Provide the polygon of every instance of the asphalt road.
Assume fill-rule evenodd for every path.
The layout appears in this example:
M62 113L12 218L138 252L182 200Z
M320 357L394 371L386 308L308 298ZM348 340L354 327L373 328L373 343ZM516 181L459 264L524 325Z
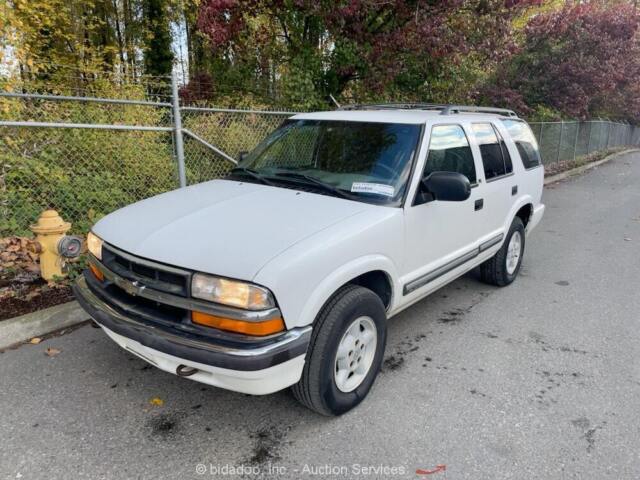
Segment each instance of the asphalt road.
M385 367L368 398L355 410L339 418L326 419L302 408L287 391L265 397L252 397L212 388L156 370L117 347L100 330L85 326L65 335L0 353L0 478L48 479L219 478L305 478L391 478L461 478L640 479L640 153L618 159L584 175L545 189L546 217L528 240L522 274L512 286L500 290L480 283L469 274L390 321ZM416 469L440 470L430 475L416 475ZM49 346L61 351L51 358L44 353ZM156 397L163 405L150 403Z

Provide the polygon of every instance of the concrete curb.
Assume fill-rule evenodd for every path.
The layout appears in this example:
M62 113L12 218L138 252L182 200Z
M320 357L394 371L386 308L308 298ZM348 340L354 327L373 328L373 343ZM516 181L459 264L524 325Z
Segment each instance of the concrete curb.
M637 147L614 153L602 159L577 167L570 170L546 177L544 180L544 185L555 183L566 179L573 176L581 174L607 162L619 156L640 151Z
M0 350L7 348L35 337L42 336L52 332L78 324L90 319L89 315L82 309L76 301L66 303L9 319L0 321Z

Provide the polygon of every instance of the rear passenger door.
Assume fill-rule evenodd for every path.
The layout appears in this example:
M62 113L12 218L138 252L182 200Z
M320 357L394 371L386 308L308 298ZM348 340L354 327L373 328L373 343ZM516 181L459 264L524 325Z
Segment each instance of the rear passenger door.
M479 188L480 200L479 216L482 220L482 241L494 238L501 233L504 233L504 226L518 189L514 174L512 161L504 140L495 126L490 122L477 122L470 125L475 141L473 147L477 149L477 154L480 156L483 168L481 175L484 184Z

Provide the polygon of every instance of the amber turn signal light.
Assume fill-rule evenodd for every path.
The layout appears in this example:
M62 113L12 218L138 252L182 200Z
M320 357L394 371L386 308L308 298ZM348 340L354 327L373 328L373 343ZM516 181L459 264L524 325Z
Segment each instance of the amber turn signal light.
M104 275L93 263L89 263L89 268L95 277L100 281L104 281Z
M259 322L250 322L221 317L196 311L193 311L191 316L193 323L200 325L216 328L222 330L249 335L258 336L264 336L280 332L286 329L283 320L279 317Z

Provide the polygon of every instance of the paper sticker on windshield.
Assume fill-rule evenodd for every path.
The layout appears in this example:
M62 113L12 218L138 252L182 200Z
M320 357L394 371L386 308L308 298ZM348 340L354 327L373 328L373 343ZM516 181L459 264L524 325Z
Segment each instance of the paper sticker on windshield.
M395 195L395 187L388 185L375 183L361 182L352 182L351 192L358 193L365 193L381 195L392 197Z

